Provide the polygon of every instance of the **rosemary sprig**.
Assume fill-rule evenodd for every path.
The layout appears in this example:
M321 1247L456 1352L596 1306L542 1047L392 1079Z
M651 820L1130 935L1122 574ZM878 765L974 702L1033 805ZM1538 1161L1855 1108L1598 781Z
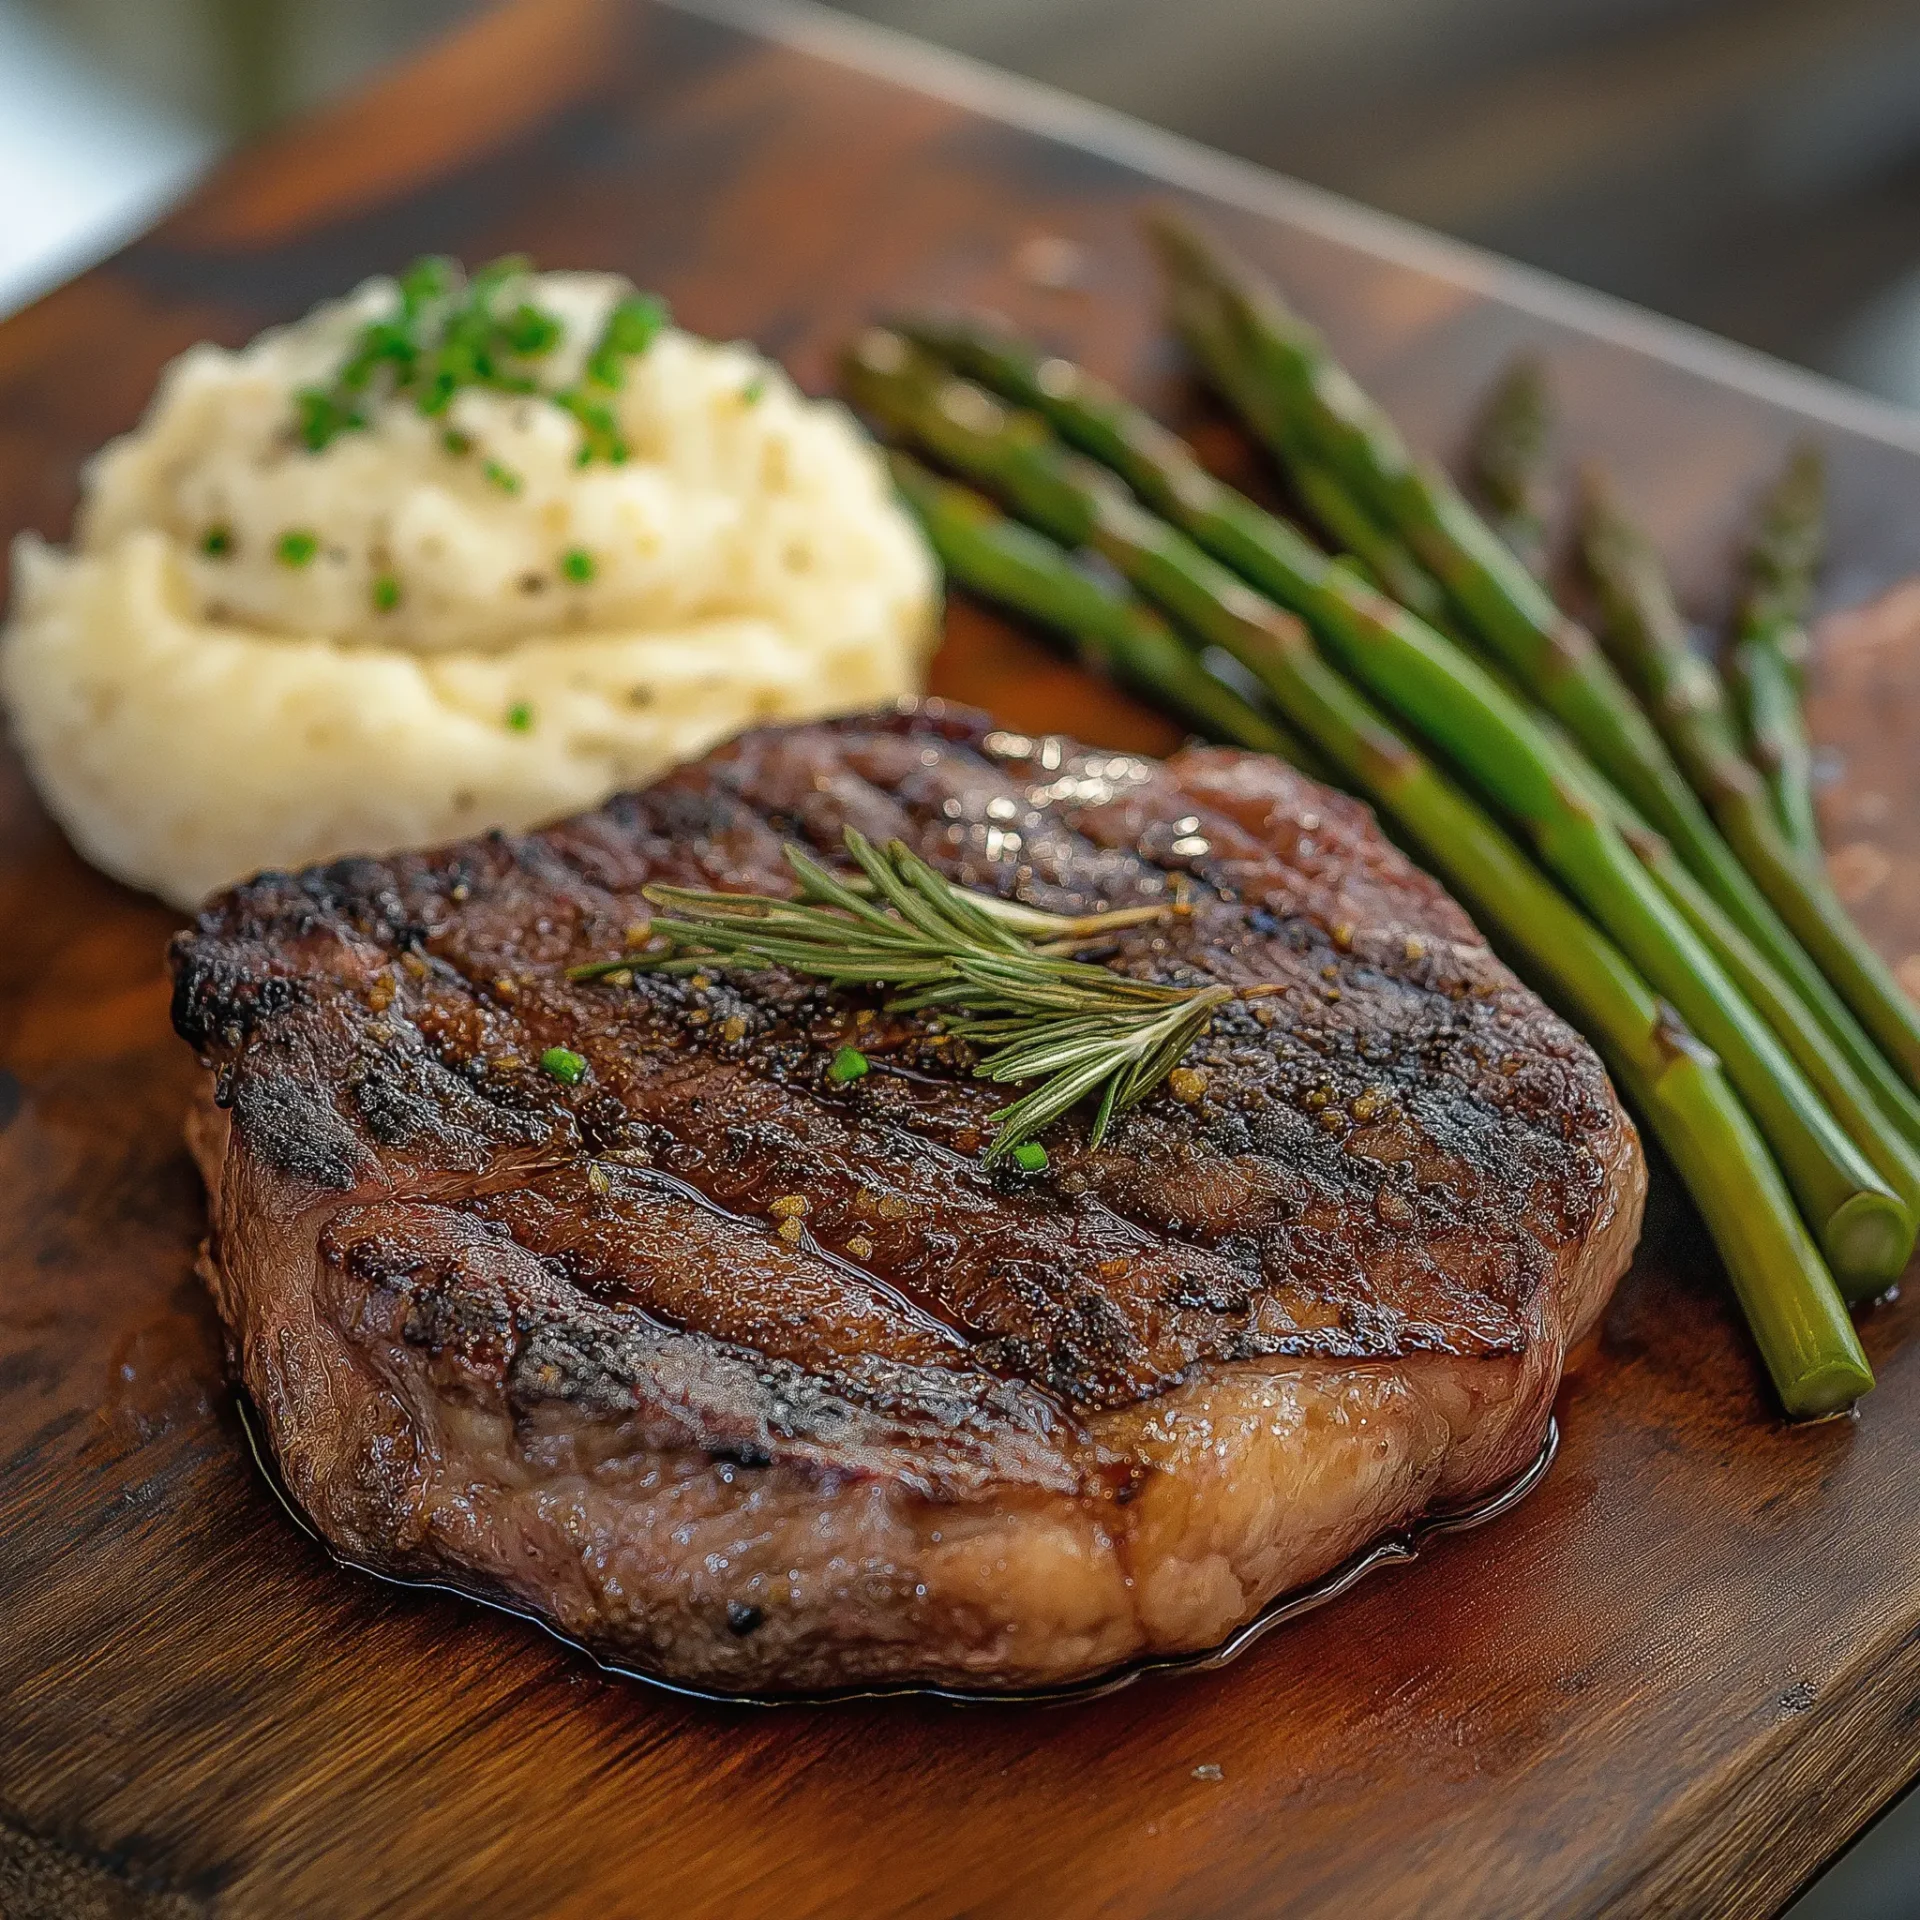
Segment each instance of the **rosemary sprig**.
M784 851L800 887L795 899L656 886L643 892L664 914L652 921L650 946L638 953L570 970L569 979L586 980L640 971L688 974L715 968L785 968L834 985L900 988L889 1009L932 1012L949 1032L982 1049L975 1075L997 1082L1041 1082L995 1115L989 1161L1009 1155L1085 1097L1099 1096L1089 1144L1100 1145L1114 1118L1140 1102L1172 1071L1224 1002L1277 988L1177 987L1141 982L1069 955L1125 927L1170 917L1179 907L1148 907L1071 919L970 892L947 880L897 840L880 849L849 828L844 843L862 878L842 880L794 845Z

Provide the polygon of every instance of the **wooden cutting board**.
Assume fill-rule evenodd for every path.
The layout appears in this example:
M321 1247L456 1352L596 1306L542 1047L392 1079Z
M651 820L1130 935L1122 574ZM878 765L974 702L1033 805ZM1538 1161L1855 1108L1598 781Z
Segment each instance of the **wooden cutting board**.
M1920 1768L1920 1350L1910 1306L1878 1310L1864 1329L1882 1384L1855 1421L1791 1431L1774 1416L1698 1225L1662 1173L1642 1256L1559 1411L1566 1442L1551 1479L1519 1512L1278 1633L1224 1674L1151 1682L1080 1708L962 1710L927 1702L758 1710L697 1705L605 1676L519 1622L340 1572L287 1522L249 1463L192 1263L202 1204L177 1129L193 1066L168 1029L161 953L174 918L92 874L64 847L8 761L0 783L0 1914L865 1916L1769 1914ZM1868 402L1123 124L802 15L780 45L705 14L597 0L521 0L378 89L238 160L161 230L0 328L0 527L65 536L84 454L135 420L161 362L200 336L230 342L425 248L619 268L666 292L692 327L758 338L817 389L847 331L886 305L950 297L999 305L1176 412L1188 405L1132 224L1139 205L1173 185L1276 271L1425 445L1453 450L1474 397L1518 341L1549 353L1575 453L1614 464L1666 541L1701 614L1719 605L1732 533L1757 481L1795 433L1818 432L1836 477L1835 599L1855 602L1920 569L1920 431ZM1839 870L1875 940L1920 983L1920 588L1829 630L1815 721L1846 768L1827 805ZM1156 749L1170 730L1011 629L957 606L935 684L1016 724Z

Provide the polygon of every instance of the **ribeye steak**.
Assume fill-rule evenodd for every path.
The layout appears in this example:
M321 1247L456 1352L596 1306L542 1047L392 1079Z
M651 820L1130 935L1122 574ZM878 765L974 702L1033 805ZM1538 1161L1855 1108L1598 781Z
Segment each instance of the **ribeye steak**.
M1636 1137L1589 1047L1507 972L1453 901L1382 838L1364 809L1263 756L1192 749L1163 762L995 732L976 714L930 705L745 736L649 788L542 832L260 878L215 899L174 947L175 1023L211 1072L190 1130L212 1198L205 1270L288 1486L350 1558L529 1606L604 1655L716 1690L781 1691L907 1680L986 1689L1064 1683L1146 1654L1208 1647L1269 1601L1426 1510L1468 1501L1517 1472L1540 1446L1568 1345L1593 1323L1636 1240L1645 1180ZM1043 1172L982 1162L984 1123L1009 1094L971 1078L966 1050L924 1019L781 973L639 977L632 986L569 983L568 967L624 949L650 882L780 892L787 840L840 860L845 825L905 841L960 882L1071 913L1185 897L1191 911L1117 937L1110 963L1154 979L1285 985L1224 1008L1182 1072L1089 1151L1084 1113L1050 1129ZM540 1067L556 1045L589 1063L575 1085ZM826 1069L853 1042L873 1067L843 1085Z

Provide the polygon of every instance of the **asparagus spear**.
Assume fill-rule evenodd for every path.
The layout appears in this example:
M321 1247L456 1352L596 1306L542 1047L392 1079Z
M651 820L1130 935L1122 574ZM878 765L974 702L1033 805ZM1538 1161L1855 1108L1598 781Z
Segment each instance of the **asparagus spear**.
M1920 1099L1888 1064L1819 974L1820 1005L1810 1006L1621 793L1587 761L1557 722L1533 709L1534 719L1580 780L1585 796L1612 821L1630 848L1782 1042L1848 1134L1885 1177L1911 1214L1920 1216ZM1525 705L1524 697L1493 662L1479 663ZM1838 1032L1850 1036L1850 1045L1835 1037Z
M1171 215L1152 227L1172 286L1176 323L1208 371L1250 423L1284 460L1291 436L1303 436L1437 576L1465 623L1507 667L1532 699L1560 721L1592 760L1664 835L1748 934L1800 986L1795 956L1778 942L1776 925L1652 724L1590 634L1560 613L1542 587L1483 522L1442 471L1413 458L1393 424L1265 282Z
M1920 1150L1887 1123L1872 1093L1842 1052L1787 983L1678 858L1605 778L1586 768L1586 791L1614 822L1625 842L1794 1058L1846 1132L1874 1164L1913 1216L1920 1219Z
M1434 625L1444 625L1450 614L1440 587L1399 540L1373 520L1329 466L1302 455L1290 467L1290 478L1301 502L1334 548L1358 561L1381 589Z
M1098 457L1108 458L1106 448L1083 441L1070 421L1092 409L1113 420L1131 411L1143 422L1149 419L1083 369L1062 358L1050 356L999 324L969 315L948 313L903 318L895 324L903 336L1004 396L1046 414L1066 437ZM1403 543L1367 512L1331 468L1297 443L1287 472L1300 501L1336 550L1350 554L1386 593L1437 625L1448 615L1444 593ZM1149 422L1162 447L1177 450L1178 463L1198 476L1205 473L1184 443L1156 422Z
M1120 474L1140 497L1265 593L1315 622L1327 617L1320 598L1327 584L1326 566L1293 529L1207 472L1182 440L1107 384L1063 358L1047 356L1000 328L948 318L916 326L916 337L1008 398L1038 409L1064 437ZM1771 964L1873 1098L1883 1121L1871 1143L1856 1131L1853 1136L1884 1171L1904 1162L1901 1143L1920 1150L1920 1097L1892 1067L1744 870L1725 854L1737 913L1727 908L1725 891L1712 895L1739 932ZM1796 1047L1800 1019L1787 1031L1767 1016L1785 1042ZM1578 758L1578 750L1560 733L1555 740L1563 755ZM1480 664L1501 677L1500 666L1475 652Z
M1492 819L1391 730L1366 701L1316 660L1301 639L1292 711L1342 783L1370 800L1466 903L1527 975L1593 1038L1625 1092L1663 1145L1706 1219L1784 1406L1795 1416L1838 1412L1871 1386L1871 1373L1829 1277L1757 1132L1710 1053L1691 1038L1615 947L1547 881ZM1060 630L1099 657L1111 634L1156 619L1125 590L1098 585L1058 547L1003 517L977 495L896 456L895 475L955 581ZM1178 707L1186 700L1186 670L1155 648L1135 666L1145 692L1152 668L1172 668L1165 696ZM1257 728L1239 742L1260 749L1265 740Z
M1728 648L1726 664L1728 687L1740 720L1748 756L1762 776L1782 832L1795 853L1804 861L1817 861L1822 854L1813 796L1813 749L1807 733L1801 699L1786 658L1765 629L1749 630L1742 626Z
M1589 482L1582 541L1584 555L1602 596L1606 638L1725 834L1766 896L1864 1025L1912 1083L1920 1086L1920 1011L1857 929L1816 865L1799 859L1778 823L1763 781L1741 751L1719 673L1693 651L1660 557L1645 536L1625 518L1596 475Z
M1114 590L1044 537L1002 515L980 496L939 480L919 463L896 451L888 456L896 488L926 529L943 566L975 591L1015 608L1068 638L1083 664L1149 699L1204 736L1268 752L1312 772L1319 768L1318 756L1281 723L1207 670L1159 616L1132 596Z
M1812 753L1801 702L1808 645L1805 624L1824 543L1824 463L1817 447L1798 447L1763 504L1759 528L1747 557L1745 590L1728 659L1728 678L1743 722L1749 755L1760 769L1789 843L1807 860L1818 859L1820 848L1812 791Z
M1490 394L1474 428L1469 457L1470 478L1488 513L1491 528L1537 579L1545 576L1548 506L1545 498L1551 422L1551 409L1544 366L1536 355L1516 354Z
M1904 1267L1915 1239L1915 1221L1823 1105L1789 1056L1605 820L1581 799L1552 747L1512 696L1442 638L1295 535L1302 573L1318 574L1309 597L1317 628L1351 673L1431 736L1527 827L1544 859L1718 1054L1777 1155L1845 1291L1876 1294ZM898 334L872 330L856 345L844 367L855 402L1005 499L1057 540L1094 546L1179 625L1241 658L1298 726L1278 664L1311 644L1282 648L1278 634L1298 632L1296 623L1171 526L1142 510L1107 471L1065 451L1037 415L1011 414L978 385L952 378Z

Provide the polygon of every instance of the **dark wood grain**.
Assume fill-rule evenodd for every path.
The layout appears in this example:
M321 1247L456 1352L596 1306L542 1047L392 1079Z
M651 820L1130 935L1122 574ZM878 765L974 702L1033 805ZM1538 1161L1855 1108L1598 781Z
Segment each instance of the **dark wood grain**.
M1857 1421L1793 1431L1775 1421L1697 1225L1662 1178L1643 1255L1561 1408L1566 1447L1549 1484L1519 1513L1279 1634L1231 1671L1054 1712L903 1704L758 1711L702 1707L605 1677L520 1624L341 1573L288 1525L250 1466L222 1378L217 1327L191 1272L201 1201L177 1132L192 1065L167 1028L160 954L171 916L85 870L44 820L10 761L0 788L0 1911L7 1915L723 1915L1764 1915L1920 1768L1920 1355L1911 1307L1881 1309L1865 1329L1882 1384ZM846 330L887 304L954 297L1003 307L1170 408L1190 404L1160 333L1133 214L1171 176L1206 185L1205 163L1097 125L1079 146L687 14L579 0L524 0L375 92L233 165L158 233L0 328L0 527L65 534L85 453L134 421L162 360L201 335L231 342L423 247L614 267L665 290L691 326L761 339L815 387ZM1450 450L1491 369L1522 339L1551 357L1576 451L1617 465L1708 613L1746 497L1787 440L1811 424L1828 444L1838 489L1835 594L1856 601L1920 567L1920 453L1894 418L1221 167L1214 218L1277 271L1427 445ZM1815 719L1847 770L1827 800L1842 876L1874 936L1920 988L1920 589L1832 627ZM1122 746L1166 746L1166 727L977 611L955 608L936 683L1022 726L1057 725ZM1080 247L1076 284L1049 290L1019 270L1040 235Z

